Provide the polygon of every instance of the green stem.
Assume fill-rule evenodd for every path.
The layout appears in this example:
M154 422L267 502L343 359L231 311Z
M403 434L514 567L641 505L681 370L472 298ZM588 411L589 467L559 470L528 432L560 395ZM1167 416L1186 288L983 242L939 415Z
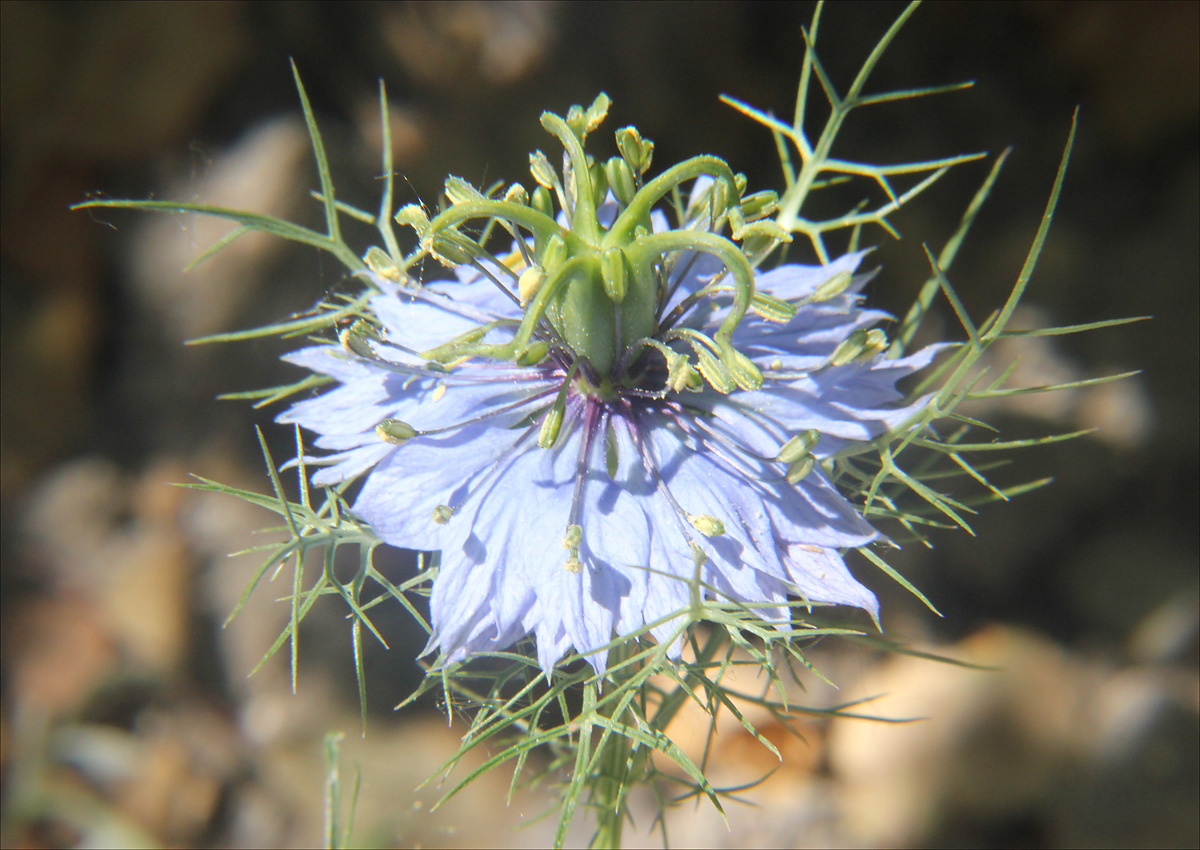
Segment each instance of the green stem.
M628 781L627 773L630 751L630 741L625 735L613 734L607 740L599 763L595 783L595 797L598 820L597 830L591 842L593 848L620 848L623 825L626 818L626 793Z
M819 7L814 19L812 34L805 33L806 55L803 70L794 136L802 161L802 167L795 183L786 190L780 199L776 222L787 231L794 231L799 221L799 211L819 173L825 168L833 144L847 115L860 103L859 96L871 72L900 29L917 8L919 2L911 2L879 41L861 68L846 95L840 98L831 90L827 92L830 102L831 112L814 149L808 151L799 141L805 138L801 124L804 103L799 102L807 96L807 87L810 70L817 62L815 51L816 26L820 11ZM823 70L817 65L817 74L824 74Z
M597 759L592 781L592 799L598 820L597 828L590 845L593 849L621 847L622 828L627 817L627 792L631 783L629 773L632 751L632 738L615 730L601 738L602 750ZM618 723L624 723L629 713L629 708L620 709L628 703L611 696L608 701L597 699L597 711ZM615 646L610 655L610 670L618 669L626 654L626 645ZM608 714L612 706L618 709L622 718ZM621 690L618 684L613 692ZM587 687L599 687L593 683Z

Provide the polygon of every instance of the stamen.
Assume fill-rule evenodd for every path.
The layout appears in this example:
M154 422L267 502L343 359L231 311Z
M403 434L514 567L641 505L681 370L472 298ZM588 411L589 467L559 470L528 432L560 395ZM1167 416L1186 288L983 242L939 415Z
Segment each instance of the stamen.
M867 332L861 328L852 332L837 348L828 360L829 365L836 366L844 365L856 359L862 354L867 343Z
M720 536L724 534L725 530L723 522L715 517L705 514L688 514L687 519L694 528L706 537Z
M375 428L377 435L385 441L401 447L420 432L401 420L388 418L381 421Z
M391 418L384 419L376 425L375 430L380 439L398 446L402 446L415 437L422 437L449 432L518 410L549 395L554 390L548 389L522 398L484 413L460 421L453 424L431 429L418 430L402 420ZM439 390L444 391L444 384L432 392L435 397L439 397Z
M363 256L363 261L370 270L381 277L397 284L402 283L406 277L404 273L388 253L376 246L371 246Z
M366 359L375 359L376 355L369 345L369 340L373 338L378 341L378 337L367 323L361 319L355 321L348 327L340 331L338 335L338 341L344 350L350 353Z
M452 516L464 507L513 455L530 436L535 429L531 425L500 455L456 505L440 505L435 508L432 515L433 521L440 525L448 523Z
M643 437L636 410L631 406L627 406L626 414L623 418L632 439L639 453L644 468L650 475L659 491L672 509L680 531L688 541L695 559L697 551L707 560L707 556L692 537L692 515L685 511L672 494L662 477L651 449Z
M532 367L543 361L549 355L549 344L543 340L538 340L525 349L517 358L517 365L525 367Z
M567 527L563 542L563 548L570 550L577 550L581 544L582 540L582 527L577 524L572 524Z
M677 305L670 314L659 322L660 332L673 328L693 307L717 290L710 283L690 294ZM723 276L723 272L712 277Z
M478 259L473 257L470 263L472 267L485 276L505 295L516 304L520 307L521 303L518 297L507 287L500 282ZM491 255L487 255L498 267L503 269L509 273L516 282L520 278L514 271Z
M762 479L770 468L777 458L763 456L726 435L716 431L694 411L688 411L677 402L671 401L663 412L670 414L673 422L690 437L697 441L698 446L695 450L719 459L749 482ZM756 462L748 464L747 459Z
M592 397L588 397L584 411L580 451L577 461L575 481L568 524L563 544L570 552L564 566L569 572L578 573L582 570L582 564L579 558L579 547L582 543L583 531L581 521L582 501L585 483L590 466L590 453L593 441L593 437L602 413L602 403Z
M567 394L579 366L579 361L576 361L567 373L559 389L556 397L543 419L539 432L538 445L542 448L547 449L552 448L558 438L565 413Z
M789 465L809 454L811 449L820 440L820 433L815 429L808 429L790 438L781 448L776 460Z
M804 456L795 462L789 465L786 476L787 480L790 484L797 484L811 472L815 463L815 458L810 454Z
M850 271L844 271L836 274L818 286L812 294L799 303L803 304L824 301L842 294L848 287L854 278Z
M338 336L340 345L347 353L365 360L382 369L412 377L430 377L443 378L448 377L447 367L440 363L428 363L423 366L417 366L389 361L379 356L370 345L372 341L379 345L384 345L415 357L421 357L420 353L408 348L374 336L373 331L364 332L357 325L370 327L360 320L349 328L341 331ZM457 381L469 383L474 381L457 376Z
M563 541L563 547L568 550L569 554L564 566L567 571L578 574L582 569L582 564L579 558L579 549L582 542L582 527L577 524L572 524L567 527L567 531Z
M655 339L644 338L630 348L631 352L643 346L654 348L662 354L666 362L668 374L666 388L656 393L643 395L635 391L631 394L647 397L666 398L668 389L677 393L685 389L698 392L703 386L700 376L691 365L686 356L672 349Z
M546 277L545 270L537 265L530 265L520 276L518 280L518 289L519 303L522 307L527 304L544 282Z
M711 233L684 231L667 231L648 235L639 241L636 249L643 255L637 259L644 262L647 254L664 255L677 250L694 250L712 255L722 262L729 274L731 284L734 288L732 304L713 337L721 352L732 350L732 335L749 308L755 289L754 272L742 251L729 240ZM761 386L761 373L756 376L756 386Z

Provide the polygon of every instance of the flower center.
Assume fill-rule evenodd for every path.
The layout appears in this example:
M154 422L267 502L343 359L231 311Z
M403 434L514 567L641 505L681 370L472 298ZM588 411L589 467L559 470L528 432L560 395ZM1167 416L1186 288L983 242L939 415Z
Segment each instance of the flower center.
M582 397L593 398L603 402L608 402L618 397L622 386L611 378L605 377L594 383L584 376L578 376L574 379L573 387L576 394Z
M541 123L565 148L561 173L540 150L531 155L531 172L537 185L531 193L516 183L502 195L481 192L457 177L446 180L449 207L431 221L418 206L404 207L395 218L417 230L424 252L450 267L470 267L489 278L521 308L521 319L489 323L420 355L448 366L465 357L493 358L529 366L551 357L576 372L579 393L606 401L619 392L662 393L701 389L706 382L722 393L762 386L762 372L732 345L732 334L748 310L765 302L755 294L752 259L789 237L768 217L777 203L772 192L743 197L745 180L715 156L689 158L645 182L655 146L631 126L616 131L618 155L601 164L583 151L588 136L606 117L609 101L602 93L588 109L572 107L565 118L544 112ZM487 220L486 235L499 226L513 238L515 248L500 259L462 229L468 221ZM725 315L713 334L680 325L689 312L707 302ZM716 258L715 270L706 281L689 271L700 257ZM499 344L485 338L502 326L513 332L510 340ZM674 228L656 207L669 199L675 218ZM681 186L693 183L690 200L683 204Z

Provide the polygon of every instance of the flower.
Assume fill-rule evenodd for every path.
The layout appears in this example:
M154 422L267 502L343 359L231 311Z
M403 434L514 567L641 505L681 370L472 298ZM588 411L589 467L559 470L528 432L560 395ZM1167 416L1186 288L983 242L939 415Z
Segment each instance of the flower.
M385 543L442 554L431 594L431 645L447 664L535 636L539 663L547 672L572 648L602 672L611 639L650 631L660 642L674 635L697 578L710 595L746 604L767 621L790 622L789 598L877 610L876 597L849 572L839 551L878 540L879 534L827 479L821 461L858 442L871 440L914 416L922 402L901 405L895 382L930 363L936 348L889 360L880 324L888 315L861 308L859 292L869 276L854 275L866 252L849 254L823 267L788 264L760 273L719 229L741 230L743 242L779 235L745 222L755 207L720 160L697 158L668 171L671 181L640 183L653 146L624 129L616 134L623 157L609 160L600 179L574 181L574 174L598 172L579 152L591 122L542 116L569 151L564 181L533 170L542 185L530 200L513 190L500 202L448 180L451 207L431 222L410 208L400 216L417 228L425 252L453 267L456 279L415 286L373 272L369 318L342 332L339 343L305 347L284 358L341 384L322 395L298 402L277 418L317 433L314 484L331 485L366 475L352 508ZM460 221L481 216L526 230L505 258L494 257L457 228ZM691 200L674 230L652 205L683 180L691 181ZM564 210L556 221L545 214L551 182Z

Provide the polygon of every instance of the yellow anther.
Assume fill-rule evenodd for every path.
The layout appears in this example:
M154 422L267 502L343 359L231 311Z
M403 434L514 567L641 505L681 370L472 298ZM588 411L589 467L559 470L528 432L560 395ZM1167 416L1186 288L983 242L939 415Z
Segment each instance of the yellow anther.
M567 527L563 542L563 547L570 550L577 551L582 541L582 527L577 524L570 524Z
M810 454L802 457L789 466L786 476L787 481L791 484L795 484L802 480L811 472L815 463L815 458Z
M519 300L522 306L527 305L545 281L546 273L540 266L533 266L521 273L518 280L518 292Z
M706 537L710 537L723 535L725 530L722 521L710 515L700 515L688 514L687 517L690 523L695 529Z
M418 433L412 426L398 419L389 419L381 421L375 428L376 434L384 441L397 445L403 445Z

